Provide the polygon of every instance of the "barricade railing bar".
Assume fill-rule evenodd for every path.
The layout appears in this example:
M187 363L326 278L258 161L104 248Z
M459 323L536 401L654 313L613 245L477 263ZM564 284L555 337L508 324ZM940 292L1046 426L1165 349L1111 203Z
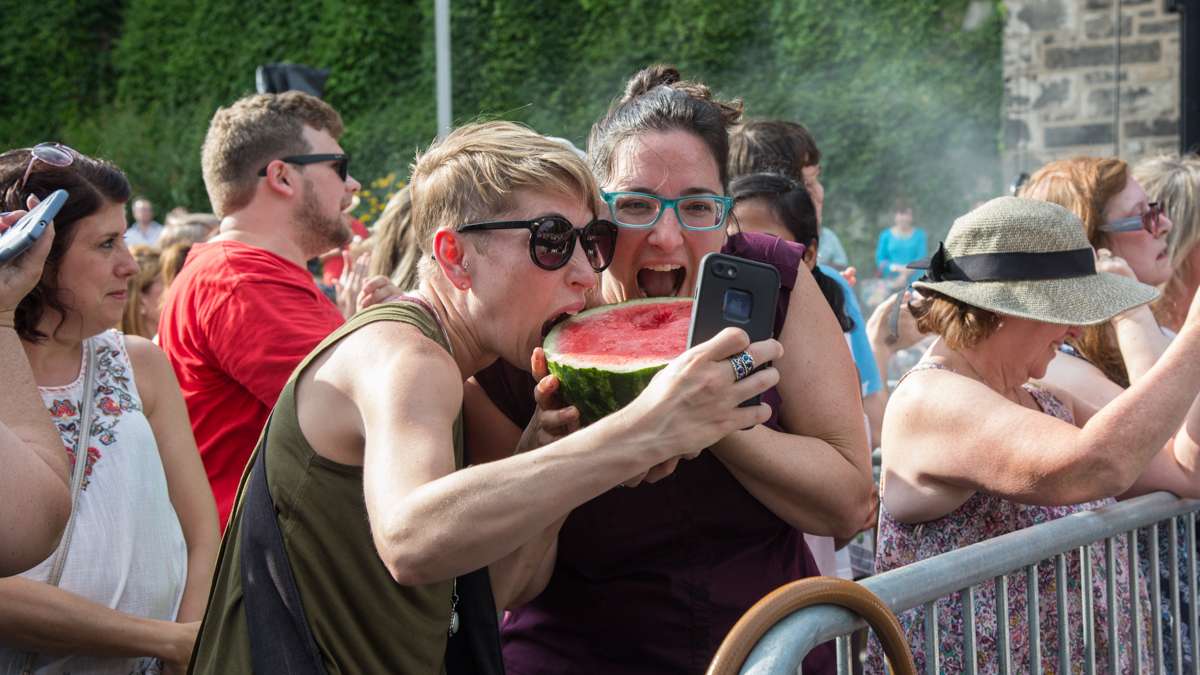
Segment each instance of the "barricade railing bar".
M1033 673L1041 673L1043 636L1040 632L1039 603L1054 602L1058 611L1056 666L1060 673L1073 672L1069 645L1083 639L1083 673L1097 673L1096 607L1092 574L1104 574L1108 611L1115 613L1118 602L1116 573L1117 538L1124 536L1128 568L1127 602L1132 604L1133 628L1122 636L1118 620L1107 620L1107 663L1116 664L1123 643L1135 668L1146 649L1153 657L1155 673L1183 673L1181 618L1194 629L1186 636L1193 656L1189 671L1195 675L1200 664L1200 635L1197 631L1197 602L1180 603L1181 592L1186 589L1189 598L1197 598L1196 517L1200 501L1182 499L1161 491L1091 511L1081 512L958 549L862 580L860 584L875 594L898 615L915 607L925 607L925 673L939 673L937 600L962 592L963 664L966 673L975 673L979 651L976 617L976 588L984 584L994 584L997 620L995 644L1000 673L1016 673L1010 656L1014 637L1009 630L1008 576L1025 574L1029 661ZM802 659L816 646L836 639L839 675L852 673L850 635L867 625L848 611L823 604L793 613L767 631L751 652L740 672L758 675L798 675ZM1067 555L1079 557L1082 634L1070 635L1068 613ZM1164 639L1159 531L1167 527L1169 576L1170 636ZM1056 592L1052 598L1038 598L1038 564L1045 562L1053 564ZM1149 578L1144 580L1140 567L1138 530L1148 533ZM1105 570L1093 570L1089 546L1103 542ZM1179 545L1186 544L1186 579L1180 579ZM1152 637L1146 644L1140 637L1148 620ZM1142 600L1142 587L1148 589L1148 608Z

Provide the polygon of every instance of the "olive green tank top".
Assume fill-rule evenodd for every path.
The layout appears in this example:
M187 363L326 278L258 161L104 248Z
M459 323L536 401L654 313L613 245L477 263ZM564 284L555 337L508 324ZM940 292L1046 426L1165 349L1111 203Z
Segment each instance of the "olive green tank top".
M451 605L452 581L405 587L395 582L377 554L372 538L364 498L361 466L339 464L316 454L303 436L296 414L295 384L311 362L350 333L375 321L397 321L416 326L422 333L450 351L436 318L415 302L399 302L375 306L358 314L324 340L295 370L278 399L265 434L247 466L266 448L266 471L277 518L306 617L328 673L442 673ZM231 521L224 536L209 602L189 672L217 675L252 672L251 657L241 581L239 527L248 472L244 472ZM460 411L453 430L456 469L462 466L462 417Z

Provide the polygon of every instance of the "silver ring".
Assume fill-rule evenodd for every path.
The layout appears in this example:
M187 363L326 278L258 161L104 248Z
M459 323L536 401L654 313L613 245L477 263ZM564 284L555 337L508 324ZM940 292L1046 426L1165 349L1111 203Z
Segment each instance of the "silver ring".
M735 381L739 381L750 375L753 371L755 366L753 357L748 352L744 351L728 359L734 371L735 377Z

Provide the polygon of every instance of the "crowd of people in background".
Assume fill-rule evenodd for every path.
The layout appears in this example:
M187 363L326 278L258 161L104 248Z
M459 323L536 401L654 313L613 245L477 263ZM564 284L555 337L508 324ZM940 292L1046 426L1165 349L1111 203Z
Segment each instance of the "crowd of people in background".
M466 672L495 673L701 673L732 626L760 597L795 579L822 575L862 578L1066 515L1159 490L1200 498L1200 156L1157 157L1132 166L1112 157L1055 160L1035 172L1017 193L975 205L935 245L910 198L898 193L874 257L886 298L872 308L859 301L857 276L825 211L818 141L799 121L746 119L742 107L665 65L636 72L589 132L586 151L513 122L468 123L424 149L370 231L352 217L358 191L337 110L304 92L250 95L216 110L200 157L211 212L172 209L161 222L115 164L54 142L0 153L0 229L60 188L70 195L45 234L22 256L0 266L0 367L10 389L0 401L0 673ZM677 356L627 408L589 425L563 399L540 346L550 326L587 308L642 298L693 296L704 255L718 251L774 266L782 280L772 338L755 342L731 328ZM1146 602L1148 567L1130 570L1121 541L1111 570L1103 547L1092 546L1096 655L1101 673L1149 668L1147 650L1108 662L1107 624L1131 632L1130 594ZM1023 577L1009 585L1008 618L990 586L975 595L976 623L1010 622L1017 671L1031 669ZM966 669L958 596L938 602L941 665ZM1042 608L1042 659L1057 658L1057 623L1079 630L1086 617L1074 592L1064 615ZM901 616L919 668L926 662L923 609ZM1140 543L1187 565L1199 553L1162 535ZM1192 664L1188 624L1177 646L1164 600L1165 642ZM807 657L804 672L834 672L829 644ZM921 344L919 361L898 379L896 354ZM998 673L997 654L984 636L978 668ZM1122 595L1113 602L1102 589L1110 573ZM1038 576L1042 594L1053 594L1053 571ZM884 668L873 649L867 670Z

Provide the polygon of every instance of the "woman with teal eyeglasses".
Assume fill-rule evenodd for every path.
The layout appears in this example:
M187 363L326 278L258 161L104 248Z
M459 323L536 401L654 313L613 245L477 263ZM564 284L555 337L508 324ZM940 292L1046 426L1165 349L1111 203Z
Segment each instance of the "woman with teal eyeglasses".
M819 574L801 534L849 537L873 520L872 478L856 372L836 319L801 260L804 247L766 235L725 233L733 202L726 194L729 128L741 117L740 105L721 103L700 83L682 82L676 69L658 66L641 71L590 133L589 156L612 221L621 226L612 263L603 274L598 305L645 297L692 296L704 254L721 251L774 264L783 278L775 335L784 345L784 357L774 362L781 375L780 385L762 395L773 411L768 423L732 434L689 462L670 462L650 470L636 486L613 489L570 513L541 563L539 585L522 594L534 599L511 609L501 629L505 662L509 674L593 673L654 674L703 672L729 628L763 595L797 578ZM515 436L535 412L529 388L494 372L478 377L484 391L513 424L488 429L488 441ZM832 672L832 650L819 650L805 662L805 672ZM566 407L553 413L566 422L551 435L578 429L578 412ZM547 408L546 378L539 386L539 402Z

